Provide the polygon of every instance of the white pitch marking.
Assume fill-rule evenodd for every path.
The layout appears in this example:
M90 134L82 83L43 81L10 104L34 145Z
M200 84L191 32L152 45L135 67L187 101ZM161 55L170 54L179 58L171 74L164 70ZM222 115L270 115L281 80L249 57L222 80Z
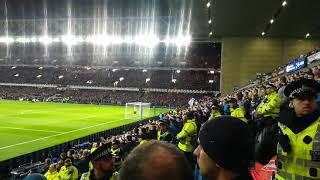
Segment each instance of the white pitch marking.
M80 131L85 129L89 129L95 127L106 124L110 124L111 123L121 121L126 119L121 119L119 120L118 120L102 123L91 126L86 127L70 131L62 133L57 134L36 139L24 142L11 145L2 147L0 147L0 150L21 145L30 143L42 140L47 139L54 137L59 136L66 134L68 134L74 132Z
M0 128L7 129L13 129L20 130L33 131L46 132L57 133L61 133L63 132L57 131L43 130L33 129L25 128L21 128L11 127L1 126Z

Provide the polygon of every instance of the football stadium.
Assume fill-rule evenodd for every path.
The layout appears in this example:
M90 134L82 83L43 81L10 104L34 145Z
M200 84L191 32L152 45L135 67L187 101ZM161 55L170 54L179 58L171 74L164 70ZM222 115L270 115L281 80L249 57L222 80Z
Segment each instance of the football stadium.
M283 180L320 179L320 0L276 0L261 1L251 0L30 0L0 0L0 179L7 180L186 180L215 180L226 179L255 180L279 179Z

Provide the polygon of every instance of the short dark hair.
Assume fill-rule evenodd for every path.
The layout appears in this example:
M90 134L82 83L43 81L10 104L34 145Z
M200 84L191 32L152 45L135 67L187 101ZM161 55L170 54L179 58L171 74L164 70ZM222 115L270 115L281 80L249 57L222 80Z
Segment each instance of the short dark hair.
M168 180L172 179L181 180L193 180L193 172L187 160L182 152L175 146L171 144L160 141L152 140L144 144L137 146L129 155L125 160L120 171L120 180L144 180L152 178L152 179L157 180L167 179ZM161 155L166 157L156 158L154 156L161 156ZM170 174L170 177L167 175Z

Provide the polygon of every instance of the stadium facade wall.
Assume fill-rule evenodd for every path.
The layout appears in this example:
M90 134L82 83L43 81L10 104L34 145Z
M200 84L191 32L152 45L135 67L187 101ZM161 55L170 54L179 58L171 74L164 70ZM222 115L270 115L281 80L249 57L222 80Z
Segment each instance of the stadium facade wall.
M222 94L227 94L233 91L233 88L237 86L239 87L248 84L249 80L254 80L256 77L256 73L267 73L272 71L276 68L284 65L298 58L300 54L304 54L320 46L320 40L291 39L270 38L250 37L224 37L222 40L221 72L221 84L220 86Z

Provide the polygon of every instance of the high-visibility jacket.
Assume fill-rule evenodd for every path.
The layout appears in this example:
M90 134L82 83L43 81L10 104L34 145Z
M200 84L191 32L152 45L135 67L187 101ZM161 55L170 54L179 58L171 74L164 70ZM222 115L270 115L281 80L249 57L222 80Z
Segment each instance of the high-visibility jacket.
M187 120L187 121L183 127L183 128L180 133L179 132L176 138L179 140L178 146L179 148L180 149L185 152L192 152L194 148L194 147L191 143L192 139L196 137L197 133L197 126L195 120L196 119L191 119L193 120Z
M81 180L92 180L97 178L94 178L94 170L92 170L90 171L82 174L82 175L80 179ZM109 180L118 180L119 178L119 174L118 172L114 172L112 176L112 177L109 178Z
M111 148L111 153L113 158L115 162L115 165L119 165L121 163L122 159L122 152L120 148L114 149Z
M78 179L78 171L76 167L72 165L67 167L65 166L64 166L60 169L59 174L58 176L59 180L74 180Z
M222 114L218 111L216 110L212 112L209 118L209 120L211 120L217 117L220 117L221 115Z
M143 144L147 143L147 140L141 140L139 144Z
M234 117L238 118L243 121L247 123L248 121L245 117L245 113L243 109L239 107L238 107L234 109L232 108L230 108L231 112L231 116Z
M293 133L288 127L280 123L278 123L281 130L283 134L288 136L290 143L291 148L290 152L284 152L279 143L277 149L278 153L277 166L278 172L277 170L276 178L280 180L289 179L295 180L306 179L320 179L320 118L308 127L299 133L297 134Z
M157 134L157 140L164 140L169 134L170 136L170 132L168 131L167 131L163 133L160 131L158 131Z
M57 171L52 172L51 173L49 169L44 175L47 179L48 180L58 180L58 175L59 175Z
M278 115L280 111L280 107L282 103L282 99L280 95L276 92L272 92L271 94L265 96L264 100L260 103L257 109L257 112L262 115L263 115L263 117L271 116L272 118L276 118Z

